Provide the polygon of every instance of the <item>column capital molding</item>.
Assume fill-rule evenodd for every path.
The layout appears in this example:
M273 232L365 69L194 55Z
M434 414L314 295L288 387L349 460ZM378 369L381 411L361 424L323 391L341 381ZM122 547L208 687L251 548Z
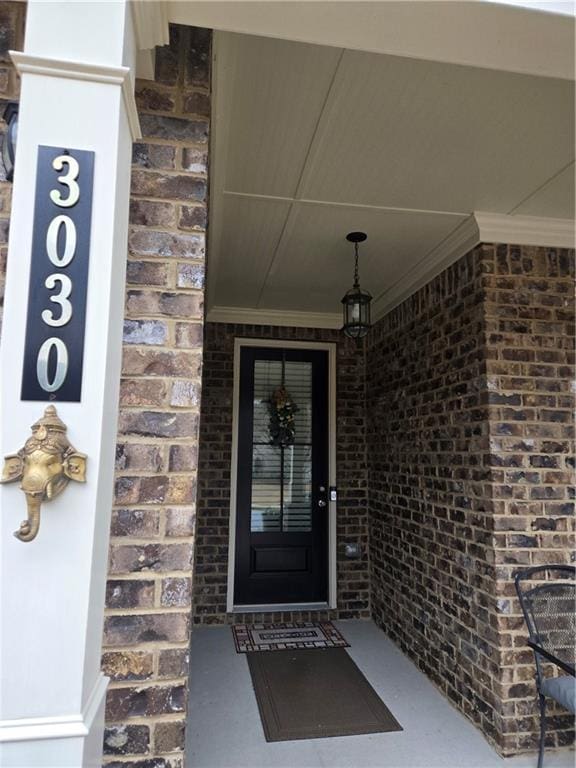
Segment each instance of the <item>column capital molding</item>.
M141 135L138 113L134 93L134 83L130 68L104 65L95 63L45 57L18 51L10 51L10 55L15 67L20 75L27 74L59 78L70 79L114 85L121 87L125 107L131 133L134 140L139 139Z

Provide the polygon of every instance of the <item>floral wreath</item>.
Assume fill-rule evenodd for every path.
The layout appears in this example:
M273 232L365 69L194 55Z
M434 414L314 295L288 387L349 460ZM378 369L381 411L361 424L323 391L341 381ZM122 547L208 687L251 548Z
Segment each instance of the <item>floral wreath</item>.
M270 418L269 423L270 445L285 447L293 444L295 439L295 414L298 408L284 386L285 385L281 385L274 390L268 402L269 412Z

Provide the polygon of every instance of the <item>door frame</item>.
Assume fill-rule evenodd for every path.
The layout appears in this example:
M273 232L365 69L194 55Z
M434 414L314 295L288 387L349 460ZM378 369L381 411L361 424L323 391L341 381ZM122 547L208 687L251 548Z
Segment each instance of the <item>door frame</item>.
M236 337L234 341L234 379L230 503L228 560L227 605L227 612L265 612L281 610L294 610L336 608L337 602L336 537L336 523L337 501L328 500L328 602L300 604L302 603L255 605L235 605L234 600L235 556L236 548L236 524L238 441L238 427L240 384L240 354L243 347L298 349L328 351L329 444L328 457L329 487L337 487L336 464L336 343L275 340Z

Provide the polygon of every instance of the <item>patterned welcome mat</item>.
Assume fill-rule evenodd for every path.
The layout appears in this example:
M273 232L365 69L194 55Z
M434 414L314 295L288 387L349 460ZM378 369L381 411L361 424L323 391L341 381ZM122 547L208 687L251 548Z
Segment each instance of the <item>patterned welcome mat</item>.
M238 625L232 627L236 649L237 653L245 653L261 651L300 650L308 649L349 647L348 643L337 629L329 622L316 622Z

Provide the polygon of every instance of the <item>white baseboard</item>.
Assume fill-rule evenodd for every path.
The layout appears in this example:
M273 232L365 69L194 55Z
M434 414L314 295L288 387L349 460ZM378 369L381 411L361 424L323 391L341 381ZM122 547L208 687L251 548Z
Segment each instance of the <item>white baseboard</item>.
M0 721L0 742L33 741L48 739L76 738L85 736L89 734L94 720L106 694L109 678L100 673L82 712L56 716L14 719Z

